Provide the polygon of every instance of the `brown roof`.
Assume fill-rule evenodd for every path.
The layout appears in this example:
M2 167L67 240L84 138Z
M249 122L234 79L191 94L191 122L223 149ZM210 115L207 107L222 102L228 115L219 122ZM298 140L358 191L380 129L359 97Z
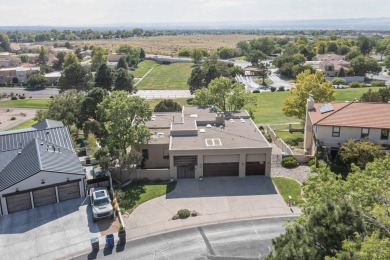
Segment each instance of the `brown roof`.
M323 113L321 114L318 108L321 104L315 103L315 109L309 111L309 115L313 124L320 125L335 126L356 127L360 127L384 129L390 129L390 103L377 103L355 102L348 102L344 103L332 103L334 110L329 112Z

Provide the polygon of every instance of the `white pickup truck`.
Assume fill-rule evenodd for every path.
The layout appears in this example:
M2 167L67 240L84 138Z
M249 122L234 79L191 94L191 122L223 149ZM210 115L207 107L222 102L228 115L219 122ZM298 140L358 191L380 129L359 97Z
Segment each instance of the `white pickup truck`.
M91 188L90 191L90 201L93 217L93 222L95 222L99 219L101 219L109 217L114 218L115 216L113 207L107 189L103 187L97 187L95 188Z

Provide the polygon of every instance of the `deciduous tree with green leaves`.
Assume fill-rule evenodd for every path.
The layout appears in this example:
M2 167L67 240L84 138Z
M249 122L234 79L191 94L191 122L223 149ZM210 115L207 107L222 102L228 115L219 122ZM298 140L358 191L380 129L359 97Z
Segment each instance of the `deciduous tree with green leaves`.
M124 91L114 91L110 95L105 97L102 102L98 106L98 118L100 122L104 122L108 131L109 135L107 142L111 151L117 150L121 151L121 154L127 154L130 147L137 150L138 145L147 143L150 138L150 130L143 124L147 121L150 120L152 112L148 102L137 96L128 97L128 92Z
M107 57L108 51L107 49L100 46L95 46L93 49L92 53L91 62L91 70L93 71L97 71L99 67L107 62Z
M71 52L70 52L66 54L64 58L64 63L63 61L62 68L63 70L67 68L69 66L73 64L78 64L79 62L79 61L75 53Z
M133 76L128 70L122 68L118 68L114 73L114 89L115 91L122 90L129 92L131 92L134 90L133 81L134 77Z
M319 103L331 102L335 100L335 91L331 83L325 80L323 73L318 71L311 73L308 69L297 76L295 87L291 89L291 96L287 97L285 101L282 109L283 113L287 116L292 116L304 121L306 113L306 106L307 100L310 94L314 95L314 100Z
M43 75L39 74L33 74L28 77L27 82L32 88L41 87L39 86L44 86L48 81Z
M85 68L81 65L79 63L75 63L68 66L64 69L62 74L59 80L59 84L61 91L64 91L68 89L75 89L79 91L85 91L90 90L93 84L93 80L92 75L89 70Z
M339 153L340 158L345 164L350 165L353 163L361 169L364 169L367 163L375 161L374 159L383 157L384 155L383 151L381 146L373 143L366 140L348 140L347 142L341 145Z
M203 51L200 49L195 49L197 48L193 49L192 48L190 56L195 64L199 64L203 57Z

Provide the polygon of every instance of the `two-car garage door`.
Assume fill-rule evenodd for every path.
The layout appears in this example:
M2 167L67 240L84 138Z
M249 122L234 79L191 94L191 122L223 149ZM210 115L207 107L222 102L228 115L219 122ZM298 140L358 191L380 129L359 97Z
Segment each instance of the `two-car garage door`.
M6 198L8 213L11 213L32 208L32 203L31 198L30 191L8 196ZM33 190L31 191L33 197L34 207L37 207L55 203L57 202L57 196L55 186ZM80 197L80 193L79 182L71 182L73 183L68 183L57 186L58 194L58 201L64 201L69 199L78 198Z

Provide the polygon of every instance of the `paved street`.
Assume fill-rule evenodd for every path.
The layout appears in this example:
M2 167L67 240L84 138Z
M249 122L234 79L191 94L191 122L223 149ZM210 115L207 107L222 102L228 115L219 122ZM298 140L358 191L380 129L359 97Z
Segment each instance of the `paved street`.
M206 225L191 228L148 237L141 239L130 241L123 247L119 246L112 248L103 248L102 246L98 252L91 252L75 258L76 259L135 259L139 260L154 259L162 259L166 260L173 259L189 259L264 259L269 253L272 248L272 239L284 232L283 224L288 218L275 218L271 219L258 219L224 223L220 224Z
M269 79L273 81L274 82L270 85L276 87L278 87L277 88L282 86L287 90L291 89L292 85L292 84L280 78L276 73L277 69L271 69L271 75L269 75Z
M57 95L59 92L60 91L56 88L48 88L40 90L30 90L25 88L21 88L13 87L15 88L4 87L0 87L0 93L4 93L11 94L11 93L18 94L25 94L25 96L29 97L31 96L35 98L48 98L51 96Z

